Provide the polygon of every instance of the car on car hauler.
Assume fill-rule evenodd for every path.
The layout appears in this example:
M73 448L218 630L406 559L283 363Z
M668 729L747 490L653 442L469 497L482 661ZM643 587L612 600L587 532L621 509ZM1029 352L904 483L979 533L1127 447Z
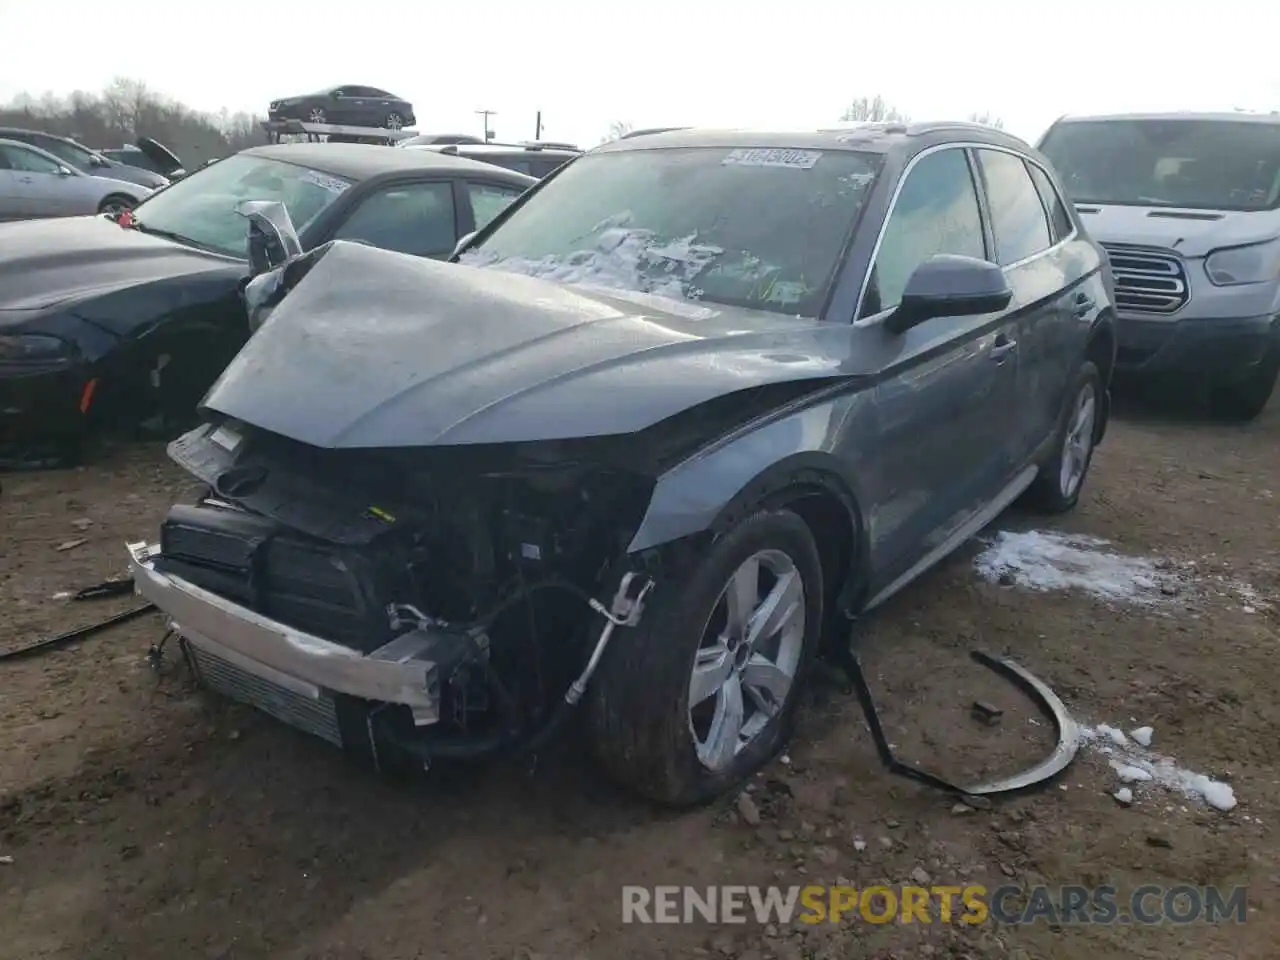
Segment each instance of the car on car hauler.
M1079 214L1109 253L1117 291L1118 377L1133 381L1164 382L1181 390L1206 388L1212 409L1223 418L1251 421L1265 409L1280 371L1280 115L1174 113L1075 117L1059 119L1041 139L1040 148L1055 166Z
M189 661L206 684L385 766L535 747L582 701L593 751L609 776L662 803L695 804L733 786L782 748L814 657L847 636L846 618L868 612L958 546L1024 493L1050 512L1074 507L1105 424L1115 350L1111 280L1102 250L1089 238L1042 157L1021 140L975 124L920 124L784 134L684 130L612 142L570 162L461 244L453 265L337 242L286 261L269 258L246 294L259 327L201 404L206 423L173 442L170 456L209 487L203 499L173 507L156 542L129 545L136 586L175 622ZM261 209L253 226L265 237L288 237L287 217Z

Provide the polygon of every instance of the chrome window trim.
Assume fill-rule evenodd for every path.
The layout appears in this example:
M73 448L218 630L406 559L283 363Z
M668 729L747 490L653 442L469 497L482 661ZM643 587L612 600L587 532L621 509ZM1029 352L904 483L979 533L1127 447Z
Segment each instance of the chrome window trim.
M859 327L869 326L880 321L895 309L897 304L871 316L859 319L872 271L875 267L887 226L896 209L901 191L917 164L928 156L947 150L988 150L1010 154L1025 163L1034 165L1046 173L1058 199L1066 206L1066 202L1058 188L1050 170L1030 156L1008 147L979 142L956 141L933 146L920 151L907 164L895 187L886 214L881 223L856 302L854 326ZM1079 236L1079 229L1073 216L1070 234L1033 255L1002 267L1006 271L1023 266L1056 251ZM1044 201L1039 200L1051 237L1053 228L1049 212L1044 209ZM981 177L982 172L979 158L975 157L970 169ZM993 238L995 238L994 223L990 223ZM986 193L985 182L980 189ZM1036 194L1039 199L1040 191L1036 187ZM975 192L980 186L975 183Z

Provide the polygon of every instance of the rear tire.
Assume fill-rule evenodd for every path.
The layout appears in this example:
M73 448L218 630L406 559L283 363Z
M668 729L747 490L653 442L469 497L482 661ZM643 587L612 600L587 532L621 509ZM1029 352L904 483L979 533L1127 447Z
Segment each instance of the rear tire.
M649 799L671 806L687 806L709 801L743 781L771 759L788 741L804 684L812 665L823 625L823 579L818 549L804 520L787 510L757 512L716 539L705 553L664 574L654 586L638 627L617 631L587 698L588 739L598 764L609 779ZM758 633L734 625L757 624ZM730 596L730 584L741 589Z
M1280 346L1273 346L1247 377L1237 381L1217 386L1211 389L1209 403L1212 415L1223 420L1242 423L1254 421L1265 409L1274 390L1280 370Z
M391 130L401 130L404 126L404 120L402 116L396 112L391 112L384 118L384 127Z
M1041 512L1056 514L1071 511L1078 502L1092 461L1103 404L1101 379L1097 367L1090 361L1086 361L1077 372L1070 394L1071 398L1060 420L1052 456L1042 467L1028 491L1028 501Z

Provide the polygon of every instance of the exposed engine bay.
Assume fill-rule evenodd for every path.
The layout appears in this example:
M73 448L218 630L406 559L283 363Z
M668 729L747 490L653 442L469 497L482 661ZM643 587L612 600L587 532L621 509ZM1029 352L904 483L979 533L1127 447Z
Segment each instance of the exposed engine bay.
M325 451L237 425L206 425L171 444L172 458L210 486L198 503L173 506L161 528L158 554L149 559L155 569L303 633L341 645L360 655L394 656L397 651L435 665L429 676L431 707L373 704L380 735L421 757L482 755L530 738L550 719L604 631L622 623L639 591L618 589L613 607L605 604L627 572L621 560L647 505L653 479L609 457L616 445L581 442L582 457L560 444L397 452Z

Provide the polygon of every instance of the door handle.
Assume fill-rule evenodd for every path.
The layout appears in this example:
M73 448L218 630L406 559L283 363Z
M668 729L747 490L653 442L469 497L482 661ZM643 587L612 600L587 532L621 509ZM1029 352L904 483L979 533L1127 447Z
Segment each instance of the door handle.
M1009 354L1017 348L1017 341L1009 338L1003 334L999 334L990 354L991 359L1002 364Z
M1073 313L1076 318L1084 318L1093 310L1096 305L1096 301L1086 293L1081 292L1076 294L1074 300Z
M26 183L32 183L34 179L30 176L23 177L18 177L19 182Z

